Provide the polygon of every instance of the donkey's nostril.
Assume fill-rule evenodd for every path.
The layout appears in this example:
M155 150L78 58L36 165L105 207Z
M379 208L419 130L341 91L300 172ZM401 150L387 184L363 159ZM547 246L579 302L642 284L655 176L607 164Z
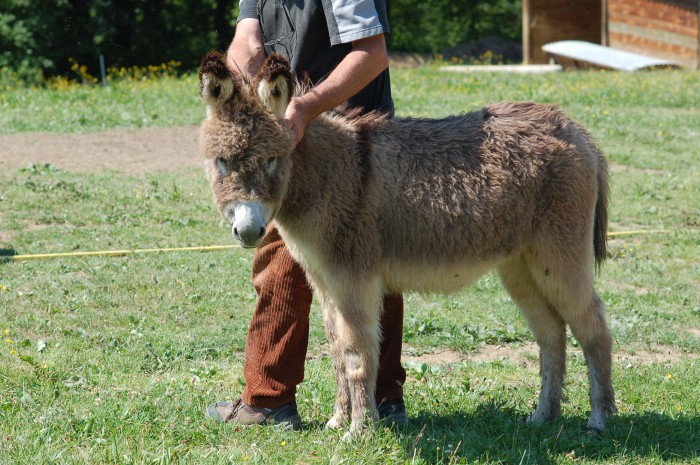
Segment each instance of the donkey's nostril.
M266 230L265 227L261 227L259 233L258 239L262 238L265 234Z
M240 240L240 235L237 228L235 226L233 229L233 234L235 238Z

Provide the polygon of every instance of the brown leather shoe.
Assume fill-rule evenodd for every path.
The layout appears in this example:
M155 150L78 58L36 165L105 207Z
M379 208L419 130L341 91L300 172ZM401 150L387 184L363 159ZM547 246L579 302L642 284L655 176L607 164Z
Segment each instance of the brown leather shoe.
M208 407L205 416L219 423L227 423L237 425L278 425L288 429L299 430L301 427L301 419L297 411L296 403L292 402L273 408L258 408L247 405L240 398L233 402L218 402Z

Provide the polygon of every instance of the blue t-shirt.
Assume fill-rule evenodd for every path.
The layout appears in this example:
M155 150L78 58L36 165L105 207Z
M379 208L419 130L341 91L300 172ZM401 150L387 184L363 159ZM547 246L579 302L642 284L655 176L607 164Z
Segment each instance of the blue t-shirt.
M245 18L257 18L260 22L266 54L278 53L289 59L293 71L302 79L306 73L314 84L323 80L351 50L353 41L389 32L386 1L376 0L361 0L357 1L339 0L240 0L239 21ZM391 92L388 68L349 101L350 105L361 108L365 111L378 110L392 115L394 109Z

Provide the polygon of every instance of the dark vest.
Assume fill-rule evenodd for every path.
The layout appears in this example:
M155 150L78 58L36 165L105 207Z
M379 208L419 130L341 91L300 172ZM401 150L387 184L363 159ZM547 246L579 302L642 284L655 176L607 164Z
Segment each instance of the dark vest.
M266 54L277 53L286 57L297 75L302 80L307 73L312 83L317 84L325 78L352 49L352 44L331 45L331 31L337 30L331 10L330 0L311 1L297 0L257 0L257 12L261 26ZM356 95L349 100L350 106L362 108L364 112L376 110L393 115L394 107L391 95L389 72L388 68ZM382 17L382 23L386 24L386 5L382 2L376 2L378 12Z

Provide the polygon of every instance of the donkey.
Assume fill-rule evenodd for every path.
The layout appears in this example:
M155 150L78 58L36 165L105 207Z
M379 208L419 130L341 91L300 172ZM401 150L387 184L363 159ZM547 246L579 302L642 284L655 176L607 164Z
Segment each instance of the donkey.
M299 145L292 150L290 133L283 123L284 111L298 86L285 59L277 55L268 57L256 78L230 72L222 55L212 52L203 59L199 72L201 96L207 107L207 117L201 126L200 143L215 202L243 247L257 247L273 220L295 260L303 267L322 307L337 383L336 411L326 426L341 429L350 420L350 434L362 429L367 421L377 419L375 396L383 294L405 291L444 292L459 290L493 267L524 316L540 348L541 392L536 410L527 418L530 423L548 422L559 415L565 369L566 324L580 343L588 366L591 410L588 429L603 432L607 416L616 411L611 375L611 337L604 316L604 305L593 289L594 259L599 266L606 256L608 174L606 158L585 129L565 116L556 106L531 103L498 103L473 112L439 119L389 118L374 114L327 112L310 122Z

